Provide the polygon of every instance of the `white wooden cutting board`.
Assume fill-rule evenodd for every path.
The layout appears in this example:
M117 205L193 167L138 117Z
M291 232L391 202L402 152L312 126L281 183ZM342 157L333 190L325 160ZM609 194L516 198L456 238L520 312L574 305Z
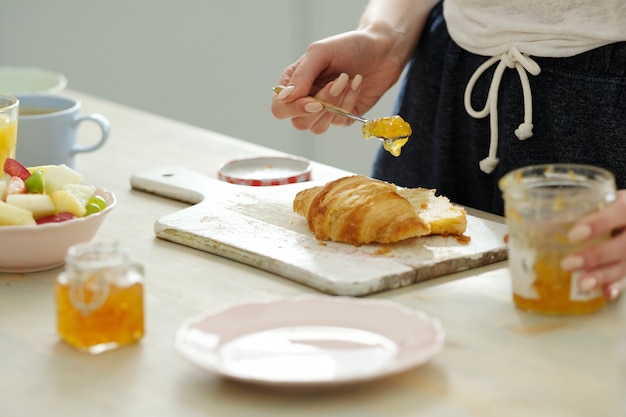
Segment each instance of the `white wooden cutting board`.
M357 247L340 243L318 241L309 230L304 218L292 212L292 202L297 192L321 183L312 182L266 187L255 187L229 184L179 167L168 167L132 175L131 182L132 188L194 204L189 207L156 220L154 229L157 237L229 258L276 274L333 295L359 296L401 287L443 275L484 265L506 259L506 247L504 243L506 228L503 224L470 216L466 233L471 239L468 243L462 243L453 237L432 236L411 239L395 244L376 244Z

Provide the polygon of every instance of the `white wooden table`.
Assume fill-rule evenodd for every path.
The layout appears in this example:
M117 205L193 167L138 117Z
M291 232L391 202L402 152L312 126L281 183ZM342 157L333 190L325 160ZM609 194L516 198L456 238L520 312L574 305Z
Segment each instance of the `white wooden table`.
M343 416L463 416L500 417L523 416L569 417L576 416L603 417L626 416L624 376L626 372L625 302L621 299L597 314L577 318L539 317L518 311L512 306L507 263L499 263L369 297L391 300L439 318L447 334L446 348L427 364L399 375L357 386L346 386L323 392L297 393L274 391L231 382L191 365L173 350L174 333L184 319L228 304L315 293L313 289L237 262L155 238L153 230L154 221L187 205L131 189L129 179L133 173L175 164L216 178L216 167L234 157L275 154L279 152L72 91L63 92L83 100L83 112L101 112L109 118L113 126L110 141L98 152L77 156L77 168L90 182L114 191L120 201L100 231L98 238L115 238L131 248L134 257L146 266L146 336L139 344L97 356L84 355L59 341L55 329L53 282L62 268L34 274L0 274L0 417L33 416L188 416ZM314 164L314 179L326 180L347 174L335 168Z

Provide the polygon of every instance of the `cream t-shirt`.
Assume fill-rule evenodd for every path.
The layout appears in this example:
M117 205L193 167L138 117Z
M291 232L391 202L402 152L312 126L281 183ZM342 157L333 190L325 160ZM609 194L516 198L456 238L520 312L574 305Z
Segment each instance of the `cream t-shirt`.
M626 41L626 0L443 0L444 15L451 38L461 47L475 54L490 56L501 54L514 46L521 52L532 56L551 57L563 57L572 56L600 46L620 41Z

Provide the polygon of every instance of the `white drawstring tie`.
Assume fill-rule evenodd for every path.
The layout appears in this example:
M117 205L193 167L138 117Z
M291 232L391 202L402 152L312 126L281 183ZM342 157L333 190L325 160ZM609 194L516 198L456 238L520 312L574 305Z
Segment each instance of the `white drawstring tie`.
M524 120L514 132L520 141L532 137L532 97L527 72L537 76L541 71L539 65L527 55L523 54L515 47L511 47L508 51L498 56L494 56L481 65L474 73L470 79L465 91L464 102L466 110L473 118L483 118L490 114L490 144L488 156L479 163L480 169L486 173L491 173L495 168L498 162L497 154L498 138L498 123L497 112L498 92L503 72L506 67L517 69L523 90L524 106ZM485 107L478 112L472 107L471 100L472 92L476 82L488 68L498 61L500 61L495 71L490 85Z

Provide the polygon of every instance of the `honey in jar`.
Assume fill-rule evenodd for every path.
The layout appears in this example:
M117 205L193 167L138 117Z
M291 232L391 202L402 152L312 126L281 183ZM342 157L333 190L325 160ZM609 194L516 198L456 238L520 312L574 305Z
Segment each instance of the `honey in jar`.
M60 336L64 341L80 350L95 354L136 342L142 338L144 333L143 288L143 269L138 265L130 261L128 255L115 244L81 244L71 247L66 258L66 271L59 275L55 287L57 310L57 329Z
M584 293L579 290L579 273L563 270L560 265L563 258L587 245L596 244L600 240L576 244L568 242L567 234L576 221L584 216L600 209L615 198L615 184L613 175L604 169L583 165L561 164L531 166L519 169L504 176L499 183L505 201L505 214L509 235L509 268L511 273L514 303L519 309L537 313L564 315L586 314L601 309L607 302L600 290Z

